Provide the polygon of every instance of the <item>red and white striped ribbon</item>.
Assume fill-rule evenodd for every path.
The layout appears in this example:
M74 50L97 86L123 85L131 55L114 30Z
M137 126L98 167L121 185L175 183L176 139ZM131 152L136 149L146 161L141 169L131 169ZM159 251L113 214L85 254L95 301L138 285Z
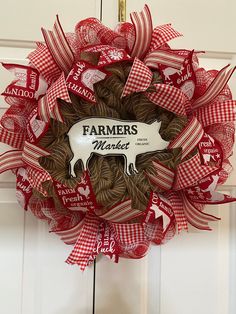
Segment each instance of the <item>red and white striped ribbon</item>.
M179 89L173 86L172 86L165 84L156 84L152 85L156 88L156 92L146 92L145 94L148 99L155 104L176 114L182 116L186 115L186 110L189 106L189 101L183 92Z
M105 213L106 214L98 215L98 216L103 219L106 220L113 222L117 222L121 223L126 222L138 216L142 215L142 213L140 210L134 209L132 207L132 201L129 199L128 199L114 206Z
M11 132L4 128L0 125L0 140L1 142L11 146L12 147L18 149L22 149L24 142L25 138L25 134L23 133L21 133Z
M0 155L0 173L2 173L6 171L11 170L22 167L24 166L24 162L22 160L22 150L11 150Z
M47 156L51 154L50 153L43 149L27 141L25 141L25 145L23 149L22 158L22 159L25 163L31 167L35 168L41 171L43 170L38 161L39 158L43 156Z
M137 58L135 58L131 69L128 78L124 87L123 92L121 97L124 97L132 93L146 91L149 86L150 86L152 79L153 74L152 73L150 69L141 61Z
M182 66L185 59L185 56L182 56L173 52L172 50L154 50L147 54L147 55L144 60L144 62L147 66L151 68L158 69L160 64L174 68L180 70Z
M236 120L236 101L234 100L229 100L227 101L219 102L211 104L210 105L198 108L194 113L195 116L202 124L205 127L209 125L228 122Z
M176 192L172 191L166 195L167 199L169 199L172 206L172 209L174 213L175 218L178 228L178 232L180 232L182 230L188 230L188 225L186 217L184 211L182 199L180 194Z
M90 257L96 244L96 241L99 228L100 221L96 216L91 213L88 213L85 218L84 220L84 224L81 232L71 253L67 259L66 262L69 264L77 264L79 265L81 270L84 271L84 270L90 261L91 263Z
M187 187L191 186L197 183L198 181L216 170L217 170L217 167L206 166L201 164L201 161L200 154L198 153L188 160L181 163L177 166L175 180L173 188L175 190L180 190Z
M152 37L153 26L152 25L152 19L150 11L147 5L145 5L143 10L139 13L138 12L134 12L130 14L131 20L134 25L135 31L135 41L131 52L131 56L133 57L137 57L141 60L145 56L150 46L151 41Z
M80 222L73 227L69 229L65 230L57 231L55 231L56 234L60 236L61 240L66 244L70 245L75 244L82 230L84 224L84 220L81 220Z
M56 63L53 58L48 48L42 43L37 43L37 48L27 56L30 61L39 72L42 76L47 82L50 85L58 79L61 74L61 70Z
M182 159L188 155L198 144L202 137L204 133L204 131L200 122L194 117L189 121L187 125L175 139L169 144L168 149L181 147L182 149Z
M59 109L57 100L58 98L63 100L67 102L71 102L69 94L67 88L64 73L62 73L58 80L51 85L50 87L47 91L46 95L39 100L38 105L38 112L40 119L47 122L52 118L61 122L63 122L63 118L61 114Z
M204 94L197 99L192 103L192 108L195 109L207 104L213 101L220 93L224 88L235 70L236 67L231 68L228 72L228 69L229 65L225 66L222 70L218 72L218 74L212 82Z
M165 25L156 26L158 27L154 28L152 35L152 38L150 46L150 51L158 49L172 39L176 38L177 37L182 36L182 34L178 32L174 29L172 28L171 24L163 24Z
M211 230L211 229L208 224L211 221L216 221L220 219L212 215L205 213L202 211L196 208L193 203L189 201L184 192L180 192L181 194L182 199L184 208L184 212L187 219L190 224L199 229L204 230Z
M153 174L146 173L151 182L158 187L163 190L170 190L173 184L174 179L175 175L174 171L170 169L162 164L158 162L153 161L152 163L156 171L156 175L151 175Z
M124 223L111 223L112 227L114 231L115 237L116 238L118 243L123 246L127 246L137 244L147 240L145 234L145 224L143 223L123 224Z
M42 32L47 46L53 58L60 69L67 75L72 67L74 60L74 56L71 48L67 40L64 32L62 28L57 14L56 19L52 31L43 29L42 27Z

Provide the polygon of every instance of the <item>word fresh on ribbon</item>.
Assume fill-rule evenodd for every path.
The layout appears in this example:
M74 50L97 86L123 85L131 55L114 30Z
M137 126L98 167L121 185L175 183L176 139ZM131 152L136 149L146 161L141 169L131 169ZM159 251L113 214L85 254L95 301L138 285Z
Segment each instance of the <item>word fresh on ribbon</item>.
M75 188L70 188L67 186L59 182L54 181L54 186L57 193L59 199L64 206L70 210L84 211L89 210L93 210L98 207L96 201L91 185L88 173L84 171L84 173L81 177Z

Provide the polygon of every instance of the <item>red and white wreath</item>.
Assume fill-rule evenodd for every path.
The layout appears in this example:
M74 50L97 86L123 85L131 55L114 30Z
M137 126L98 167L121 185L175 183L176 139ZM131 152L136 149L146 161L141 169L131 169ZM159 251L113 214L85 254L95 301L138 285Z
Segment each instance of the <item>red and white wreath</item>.
M216 188L227 180L232 169L229 159L233 152L236 114L236 101L232 100L231 92L227 84L235 69L228 64L221 71L213 70L207 71L199 66L197 52L184 49L172 50L168 44L171 39L181 36L169 23L153 28L150 10L146 5L140 13L131 13L131 23L126 22L118 25L115 31L108 28L95 18L87 18L76 25L74 33L65 34L57 18L52 30L41 29L46 43L39 42L36 49L28 55L29 65L7 64L3 62L4 67L15 74L16 79L2 92L9 107L1 118L0 131L0 140L13 148L0 156L0 172L11 170L16 176L16 196L21 206L26 210L32 211L35 216L48 222L51 232L58 234L65 243L74 246L67 260L68 264L78 264L83 271L93 260L101 252L117 262L119 257L140 258L146 254L151 243L161 244L172 238L176 231L188 230L188 223L201 230L210 230L209 222L219 219L203 211L205 204L218 204L236 201L233 197L217 192ZM50 156L50 152L38 144L45 137L54 121L66 125L59 100L71 104L71 93L96 107L97 103L94 85L111 75L106 67L123 62L129 62L131 68L121 96L124 98L136 93L142 93L150 102L167 111L186 119L186 125L178 135L169 142L167 149L181 149L181 156L178 164L174 169L156 161L152 162L155 172L145 174L153 187L145 212L133 207L130 198L111 205L105 213L97 210L99 206L89 172L85 169L74 188L55 179L42 165L40 158ZM46 185L51 182L60 203L60 207L49 195ZM81 57L88 52L97 57L96 65ZM160 74L162 81L151 86L155 70ZM68 163L65 170L69 177Z

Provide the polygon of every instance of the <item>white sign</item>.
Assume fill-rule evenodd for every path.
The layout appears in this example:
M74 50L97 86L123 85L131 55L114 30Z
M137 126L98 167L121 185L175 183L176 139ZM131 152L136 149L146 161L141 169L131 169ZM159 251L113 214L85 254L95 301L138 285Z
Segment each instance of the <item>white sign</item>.
M107 155L122 155L125 159L125 163L124 172L129 175L138 172L135 165L137 155L163 150L167 147L168 143L162 139L159 133L161 122L155 121L151 124L106 118L87 118L81 120L72 126L68 133L70 145L74 156L70 163L71 167L71 175L75 178L74 166L77 161L81 160L85 169L88 169L88 162L92 154Z

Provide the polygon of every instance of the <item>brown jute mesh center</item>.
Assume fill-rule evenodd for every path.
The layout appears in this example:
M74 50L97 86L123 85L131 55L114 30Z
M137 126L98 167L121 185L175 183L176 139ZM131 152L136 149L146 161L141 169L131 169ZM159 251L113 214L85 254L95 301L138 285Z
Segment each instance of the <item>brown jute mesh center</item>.
M136 121L150 123L156 120L161 121L161 126L160 133L163 139L168 141L172 140L179 134L186 124L186 118L179 117L154 104L147 99L143 93L135 93L123 98L121 96L126 81L132 64L131 63L123 62L105 68L113 74L106 79L94 85L97 104L92 104L70 93L72 103L67 103L60 100L60 109L66 123L61 123L55 120L51 120L50 126L48 131L40 141L39 145L49 151L51 155L40 159L40 163L44 169L46 169L54 179L63 183L70 187L74 187L80 178L83 171L82 166L79 160L75 166L76 179L69 176L69 163L73 156L69 143L67 133L72 125L73 125L81 119L90 117L104 117L115 118L123 120ZM90 160L89 165L89 171L93 188L97 202L101 205L101 211L105 212L118 202L131 197L133 207L142 211L146 209L151 191L158 189L149 182L146 173L156 174L151 161L158 161L170 168L174 169L179 162L181 151L177 149L160 152L138 155L136 159L136 166L138 170L138 174L127 176L124 172L124 158L121 156L101 156L94 154ZM49 196L53 197L59 211L63 211L63 207L58 198L54 190L52 182L45 182L44 187L48 192ZM154 72L152 84L148 89L151 93L153 89L152 85L153 84L161 83L161 79L157 72Z

